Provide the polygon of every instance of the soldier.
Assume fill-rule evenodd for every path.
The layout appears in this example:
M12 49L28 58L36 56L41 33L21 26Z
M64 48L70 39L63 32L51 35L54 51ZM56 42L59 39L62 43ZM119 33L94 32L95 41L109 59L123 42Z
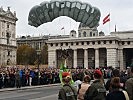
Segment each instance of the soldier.
M90 85L86 92L84 96L84 100L105 100L106 94L106 90L104 86L104 84L102 78L102 72L101 71L97 69L97 70L94 71L94 81L91 85L91 87Z
M58 99L59 100L77 100L77 90L74 86L70 85L71 77L70 78L70 73L68 72L63 72L62 75L62 82L64 83L63 87L59 90Z

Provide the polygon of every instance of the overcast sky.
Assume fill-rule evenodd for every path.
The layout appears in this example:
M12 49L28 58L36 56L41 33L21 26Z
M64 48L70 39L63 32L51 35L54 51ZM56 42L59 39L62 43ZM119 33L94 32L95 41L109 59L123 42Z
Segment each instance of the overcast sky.
M28 15L30 10L33 6L38 5L44 1L47 1L45 0L0 0L0 6L2 6L6 11L8 6L11 7L11 11L16 11L16 13L18 20L16 26L16 30L17 36L28 35L34 36L45 35L49 35L47 34L54 35L69 34L71 29L72 31L73 29L77 31L79 23L68 17L60 17L56 18L53 22L43 24L37 28L36 28L32 26L28 25ZM100 9L101 13L100 26L99 24L98 30L104 32L108 35L110 31L114 31L115 29L115 24L117 28L117 31L122 31L133 30L133 0L81 0L79 1L86 2L87 2L93 6L94 6ZM104 26L102 23L103 18L107 15L109 14L110 12L110 25L107 22ZM63 26L65 30L60 30ZM49 1L51 0L46 0ZM109 25L110 27L109 29ZM65 31L65 34L64 32Z

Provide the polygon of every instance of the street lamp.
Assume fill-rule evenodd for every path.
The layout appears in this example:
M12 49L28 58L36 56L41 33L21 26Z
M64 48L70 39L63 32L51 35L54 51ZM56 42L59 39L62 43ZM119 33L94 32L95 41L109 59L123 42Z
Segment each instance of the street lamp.
M40 85L40 76L39 78L40 74L40 67L39 69L40 61L40 57L41 51L39 50L37 50L37 62L38 60L37 64L38 74L38 85Z

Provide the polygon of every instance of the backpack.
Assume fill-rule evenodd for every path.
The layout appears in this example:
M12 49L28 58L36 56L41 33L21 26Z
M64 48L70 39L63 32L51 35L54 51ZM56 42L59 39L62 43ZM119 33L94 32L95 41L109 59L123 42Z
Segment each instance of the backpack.
M70 85L64 85L63 88L62 88L65 94L65 96L66 100L77 100L77 91L75 91L75 89Z
M98 83L92 83L92 84L87 90L84 96L84 100L105 100L106 96L106 90L104 86L102 84ZM93 89L93 92L91 96L90 98L88 94L92 92Z

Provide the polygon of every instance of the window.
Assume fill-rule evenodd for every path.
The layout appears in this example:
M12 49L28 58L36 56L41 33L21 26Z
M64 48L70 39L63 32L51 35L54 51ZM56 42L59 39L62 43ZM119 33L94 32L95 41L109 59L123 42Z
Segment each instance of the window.
M93 40L92 44L94 45L95 43Z
M101 44L100 40L99 42L98 40L98 44Z
M12 34L12 38L15 38L15 34Z
M130 45L130 41L128 41L127 44Z
M4 28L5 22L6 21L2 22L2 28Z
M81 33L79 31L79 37L81 37Z
M66 43L66 46L68 46L68 43Z
M7 24L7 28L9 28L9 24Z
M7 38L7 44L9 44L9 38Z
M52 42L51 44L51 48L53 46Z
M2 34L3 38L5 35L3 31Z
M90 32L90 36L92 37L92 32Z
M8 51L8 56L10 56L10 51Z
M126 42L122 41L122 45L126 44L124 43Z
M61 43L61 46L63 46L63 43Z
M6 37L9 38L10 38L10 34L8 33L6 33Z
M73 42L71 42L71 45L73 45Z
M73 38L73 33L72 36Z
M86 37L86 32L85 33L84 31L83 36Z
M58 46L58 43L56 43L56 46Z
M84 42L80 43L83 45L84 45Z
M109 43L112 44L112 41L110 39Z
M87 41L87 45L91 44L89 43L91 42Z
M103 41L104 44L106 44L106 41Z

